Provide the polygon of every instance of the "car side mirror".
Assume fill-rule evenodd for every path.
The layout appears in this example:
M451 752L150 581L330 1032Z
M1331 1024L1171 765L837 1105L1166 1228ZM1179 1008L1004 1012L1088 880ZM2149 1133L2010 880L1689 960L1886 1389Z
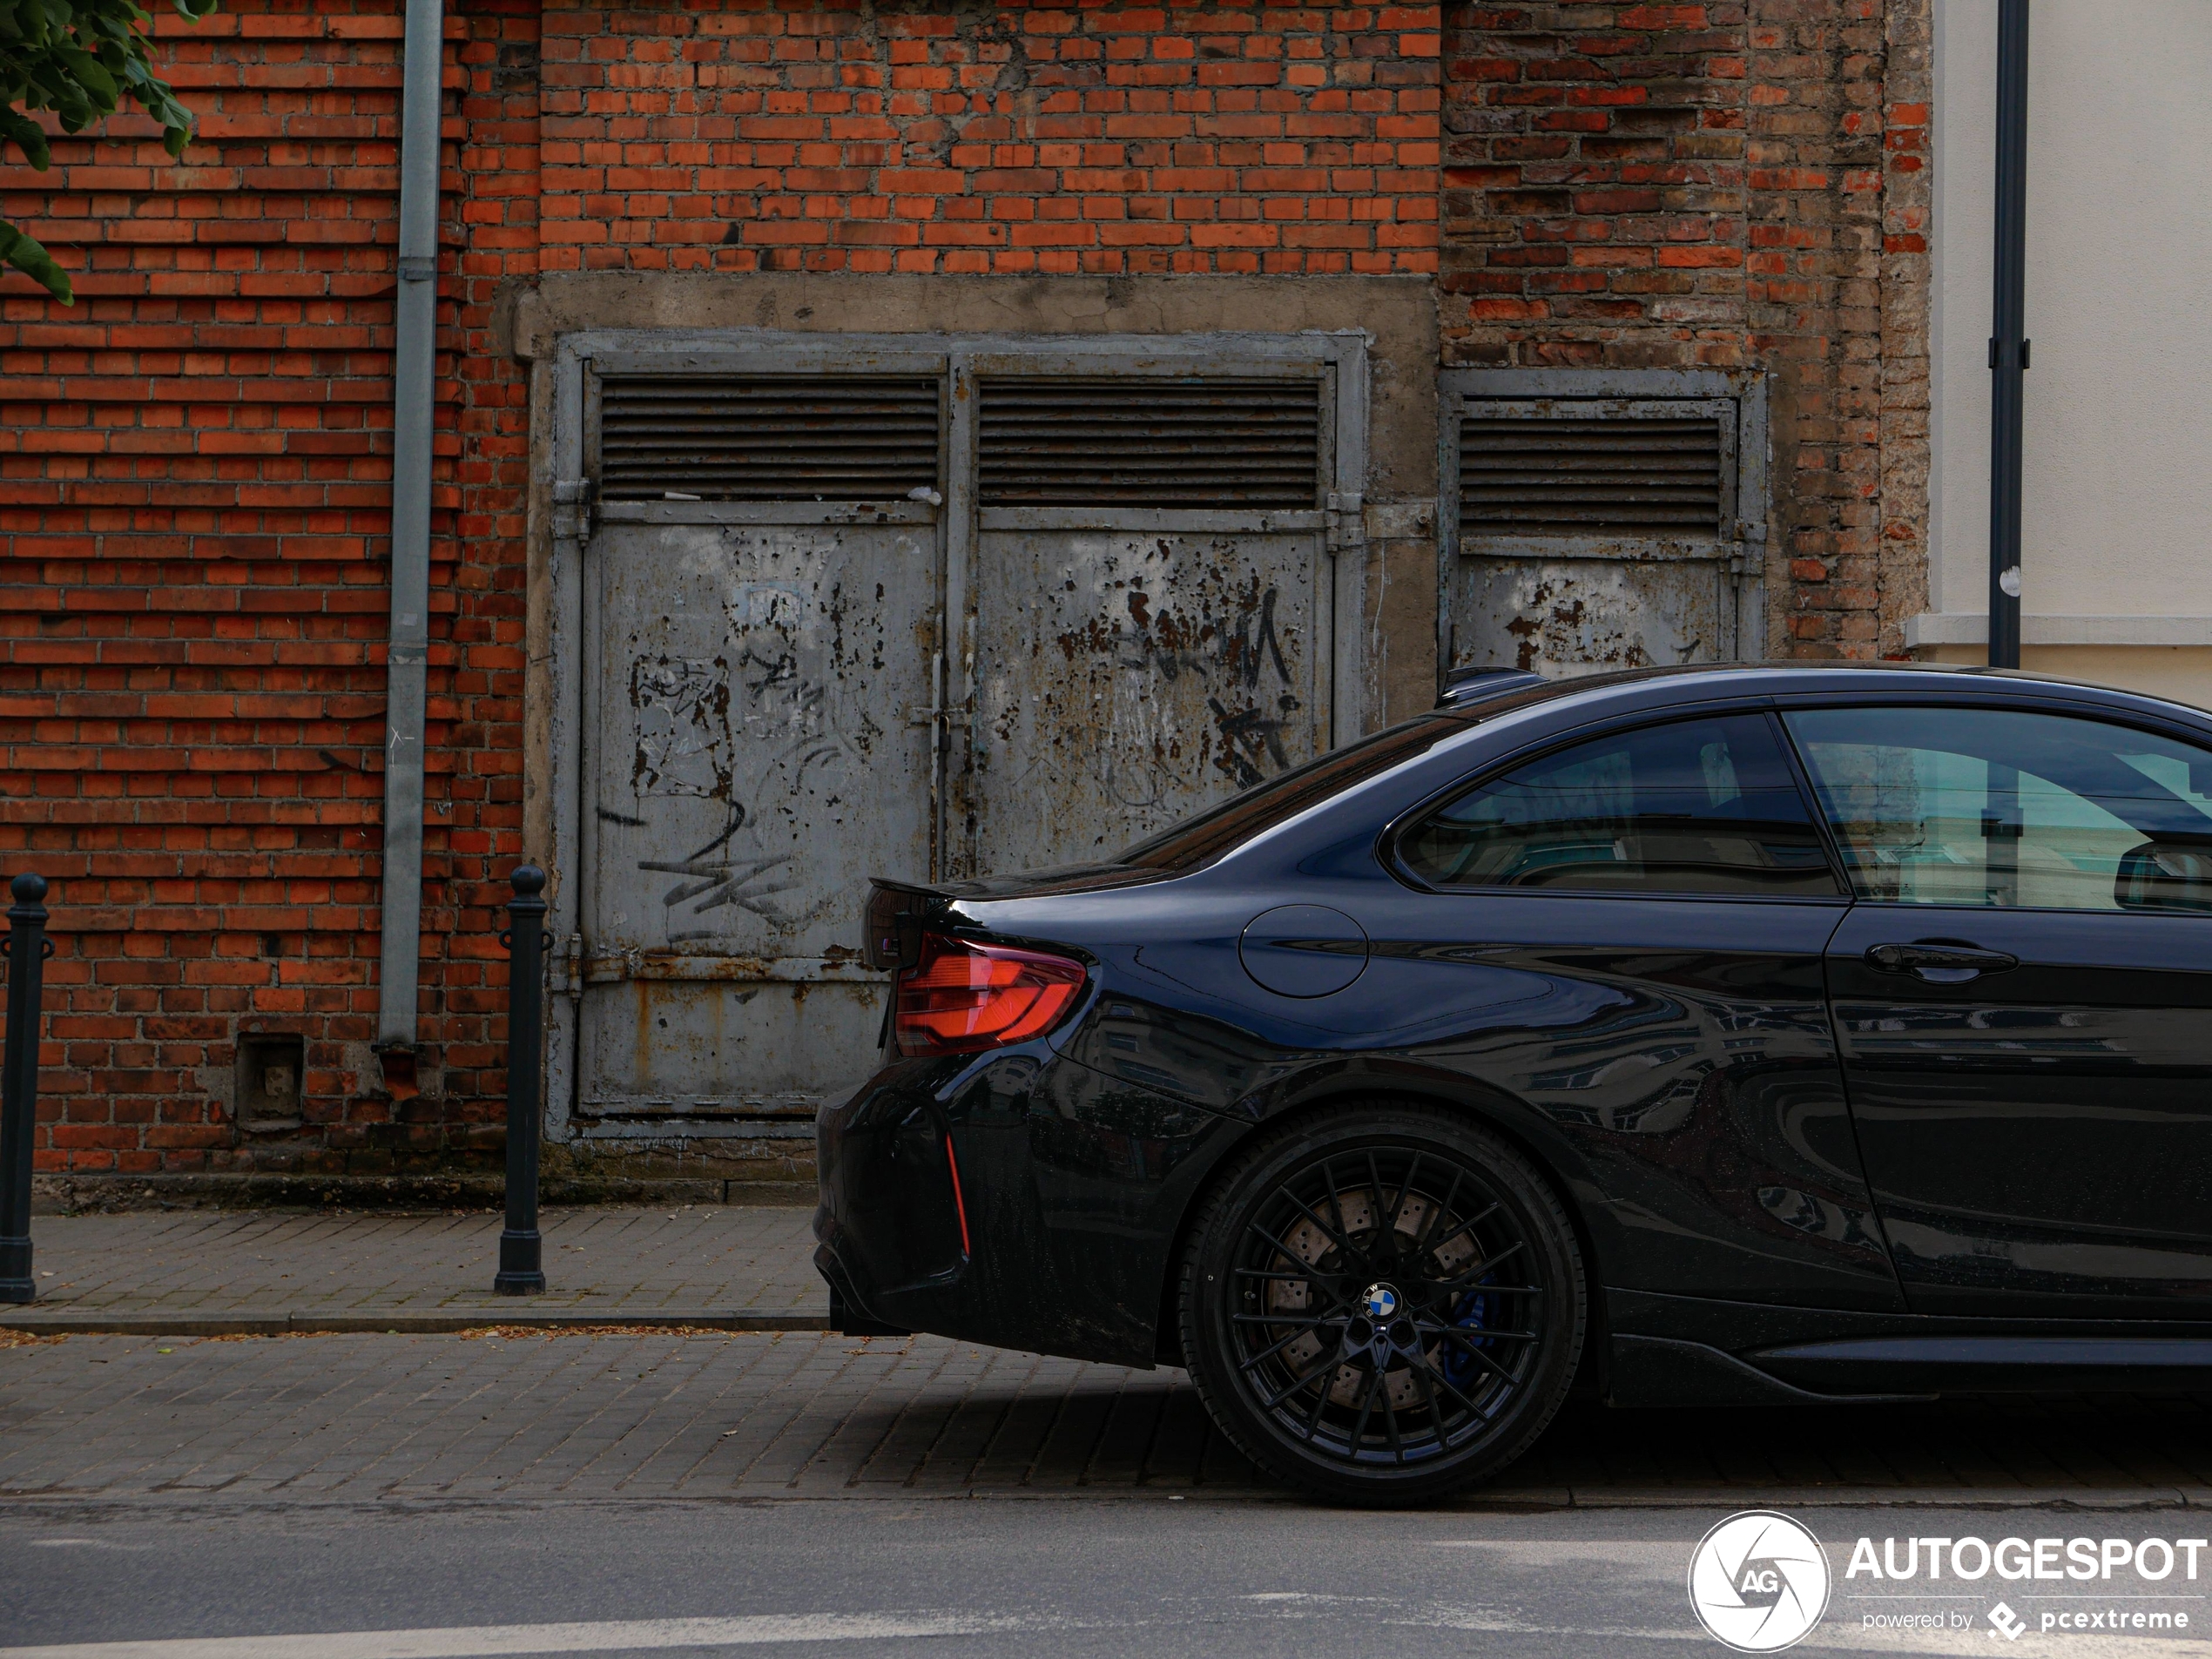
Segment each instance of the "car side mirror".
M2171 911L2212 914L2212 837L2185 841L2164 840L2144 842L2122 854L2115 878L2114 901L2122 909Z

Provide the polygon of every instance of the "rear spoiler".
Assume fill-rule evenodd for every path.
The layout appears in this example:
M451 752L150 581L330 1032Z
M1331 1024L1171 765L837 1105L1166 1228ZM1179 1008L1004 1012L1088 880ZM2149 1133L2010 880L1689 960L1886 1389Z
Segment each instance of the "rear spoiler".
M880 971L914 967L920 961L923 916L932 903L949 897L942 890L873 877L864 912L862 954L868 966Z
M1435 707L1441 710L1467 707L1508 691L1546 684L1542 676L1528 670L1497 665L1454 667L1447 671Z

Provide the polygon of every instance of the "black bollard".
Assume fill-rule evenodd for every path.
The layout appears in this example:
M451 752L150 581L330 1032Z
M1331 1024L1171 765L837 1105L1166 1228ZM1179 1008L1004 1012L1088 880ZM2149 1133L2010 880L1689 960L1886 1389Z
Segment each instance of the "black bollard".
M502 935L510 952L507 1112L506 1216L494 1290L507 1294L536 1294L546 1288L538 1221L538 1170L541 1128L540 1092L543 1055L543 964L545 873L526 863L513 871L509 928Z
M41 989L44 959L51 948L44 939L46 880L28 872L14 878L10 890L15 901L9 910L7 1021L3 1058L0 1058L0 1303L25 1304L37 1299L30 1226L38 1060Z

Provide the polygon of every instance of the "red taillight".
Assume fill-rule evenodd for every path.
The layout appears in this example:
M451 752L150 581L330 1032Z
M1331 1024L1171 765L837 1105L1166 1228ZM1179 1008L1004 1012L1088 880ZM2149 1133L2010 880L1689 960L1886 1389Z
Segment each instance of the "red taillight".
M920 962L898 974L894 1022L899 1050L908 1056L968 1052L1023 1042L1044 1034L1072 1005L1086 978L1083 965L1070 959L1010 948L973 944L939 934L924 935Z

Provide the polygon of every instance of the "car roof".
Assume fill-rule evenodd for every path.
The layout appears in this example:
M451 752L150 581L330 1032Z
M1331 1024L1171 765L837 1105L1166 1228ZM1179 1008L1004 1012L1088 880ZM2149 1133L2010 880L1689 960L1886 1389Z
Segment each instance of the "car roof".
M1509 685L1490 698L1466 698L1438 711L1487 722L1504 713L1545 705L1562 715L1662 707L1721 698L1915 693L1966 698L1992 696L2101 705L2116 711L2149 714L2203 726L2212 720L2203 709L2147 694L2036 672L1973 665L1880 661L1855 662L1737 663L1625 669L1534 684Z

